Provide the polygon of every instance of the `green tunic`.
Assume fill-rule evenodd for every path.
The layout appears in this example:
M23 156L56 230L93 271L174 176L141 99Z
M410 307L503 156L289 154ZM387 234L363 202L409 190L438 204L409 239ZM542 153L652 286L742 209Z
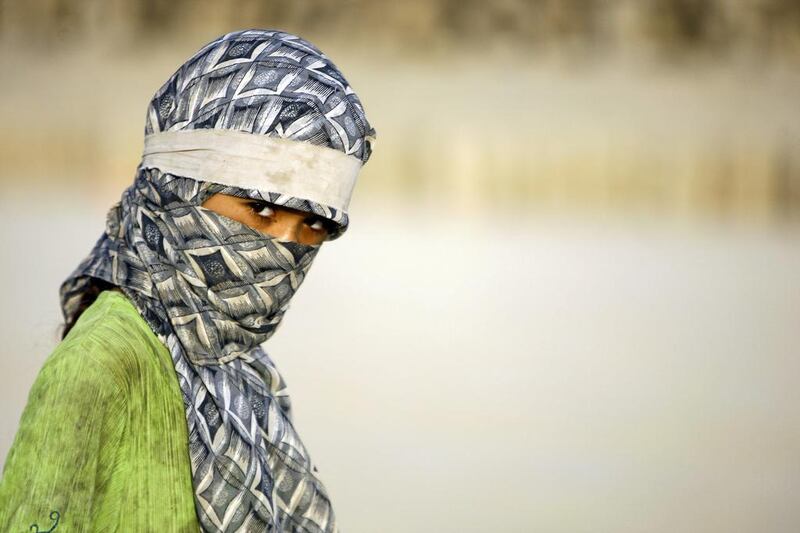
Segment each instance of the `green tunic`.
M28 532L35 523L41 532L128 532L197 532L200 528L194 504L186 420L181 392L170 354L123 293L105 290L81 316L71 331L46 360L30 391L15 439L7 456L0 485L0 532Z

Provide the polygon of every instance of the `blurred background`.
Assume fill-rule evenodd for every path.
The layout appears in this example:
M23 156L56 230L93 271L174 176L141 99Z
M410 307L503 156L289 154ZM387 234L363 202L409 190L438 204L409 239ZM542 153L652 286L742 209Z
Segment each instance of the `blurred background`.
M145 109L153 93L187 57L220 34L249 27L276 28L300 34L320 47L346 75L379 135L373 155L359 178L346 237L324 246L279 331L265 346L290 384L297 426L330 491L341 526L346 532L795 532L800 530L800 62L800 2L796 0L370 0L217 1L205 0L1 0L0 7L0 246L3 250L0 367L7 384L0 389L0 461L6 457L37 371L58 341L58 285L88 252L103 229L106 211L131 181L142 150Z

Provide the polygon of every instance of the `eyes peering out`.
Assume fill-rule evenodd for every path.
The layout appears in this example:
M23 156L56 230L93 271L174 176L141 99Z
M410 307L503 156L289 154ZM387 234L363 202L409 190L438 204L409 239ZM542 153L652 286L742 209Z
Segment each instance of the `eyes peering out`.
M212 210L237 221L261 232L284 241L292 241L308 245L318 244L324 241L335 228L334 223L322 217L302 211L258 200L217 193L203 202L202 207Z

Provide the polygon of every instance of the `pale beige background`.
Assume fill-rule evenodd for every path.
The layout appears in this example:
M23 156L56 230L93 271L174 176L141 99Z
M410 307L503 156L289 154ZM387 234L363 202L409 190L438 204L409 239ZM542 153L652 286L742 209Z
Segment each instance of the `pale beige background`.
M141 150L145 108L153 92L195 49L223 32L250 27L279 27L302 34L324 49L347 75L378 132L378 143L356 189L349 233L324 247L278 333L265 345L289 383L300 431L331 493L344 532L794 532L800 529L800 215L800 8L792 1L593 0L473 2L159 2L16 2L0 1L0 277L3 281L0 362L0 458L7 454L36 372L57 342L59 283L86 254L102 230L106 210L130 182Z

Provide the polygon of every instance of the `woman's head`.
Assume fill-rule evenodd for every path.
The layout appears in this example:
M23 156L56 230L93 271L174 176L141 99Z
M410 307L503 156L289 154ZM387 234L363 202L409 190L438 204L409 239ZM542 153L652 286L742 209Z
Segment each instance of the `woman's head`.
M157 91L148 106L142 167L225 186L214 192L245 198L251 198L295 211L302 211L333 222L327 239L338 238L349 224L347 209L360 167L370 158L375 131L367 120L361 102L337 67L315 46L301 38L281 31L253 29L229 33L207 44L183 64ZM222 205L223 200L214 200L212 206Z
M90 290L98 280L123 287L127 294L157 300L165 312L151 320L154 329L173 330L205 363L241 353L266 339L277 325L322 242L338 238L350 224L347 209L359 168L370 158L375 132L366 119L361 103L338 68L313 45L295 35L273 30L248 30L229 33L205 45L174 72L156 92L147 108L144 152L135 180L109 213L105 235L60 289L66 324L71 324L96 291ZM201 323L186 323L193 316Z

